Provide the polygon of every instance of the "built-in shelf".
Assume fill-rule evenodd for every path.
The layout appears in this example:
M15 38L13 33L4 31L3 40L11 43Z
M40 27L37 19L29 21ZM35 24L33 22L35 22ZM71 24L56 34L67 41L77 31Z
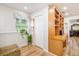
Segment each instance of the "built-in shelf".
M48 23L49 23L48 32L48 42L49 46L48 44L48 50L53 53L57 55L63 55L63 50L64 50L63 46L64 46L63 42L65 41L64 32L64 18L57 8L54 6L50 7L49 5L49 12L52 7L52 11L53 10L55 11L53 13L49 13L48 20L49 18ZM53 24L53 26L49 25L52 24Z
M55 35L61 35L59 34L63 35L64 34L63 31L65 29L61 28L64 26L64 19L62 15L61 16L61 12L60 14L59 12L55 7ZM61 29L61 30L60 31L60 29ZM60 34L60 32L61 32L61 33Z

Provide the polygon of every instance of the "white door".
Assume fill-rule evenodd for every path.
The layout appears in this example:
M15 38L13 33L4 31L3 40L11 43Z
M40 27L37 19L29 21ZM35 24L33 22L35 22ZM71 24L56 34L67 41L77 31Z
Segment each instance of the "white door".
M37 16L39 17L35 17L35 44L40 47L43 48L44 44L43 41L44 43L44 23L43 16Z

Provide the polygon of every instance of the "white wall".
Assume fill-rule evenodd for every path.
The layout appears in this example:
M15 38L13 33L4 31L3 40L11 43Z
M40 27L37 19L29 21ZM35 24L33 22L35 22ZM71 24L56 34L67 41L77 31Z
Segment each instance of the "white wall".
M1 6L0 4L0 33L11 32L16 32L16 23L15 14L18 14L26 19L27 19L28 15L23 12L19 11L18 10L9 8L5 6Z
M13 10L9 8L2 6L0 6L0 33L11 32L15 32L16 30L15 26L16 27L14 24L16 24L16 22L14 18L13 17Z
M0 5L0 47L5 46L5 45L10 45L10 44L16 43L17 40L18 40L19 43L23 43L20 45L27 44L26 40L22 39L19 35L18 39L17 39L18 34L16 34L16 19L15 19L15 14L19 14L27 20L27 19L30 20L28 19L28 14L25 13L17 10L15 9L11 9L12 8L6 7L6 6L2 6L2 5ZM9 36L7 36L8 34L13 35L9 38ZM20 40L18 40L20 38ZM14 35L17 35L17 36ZM13 37L11 38L11 37ZM2 38L3 37L3 38ZM8 39L7 39L8 38Z
M42 9L41 10L34 13L32 15L35 20L35 39L33 39L33 43L43 48L48 50L48 7L46 7Z
M19 47L26 45L27 45L27 40L23 39L21 36L21 34L14 32L12 33L4 33L0 34L0 47L8 46L9 45L13 44L17 44L18 48Z

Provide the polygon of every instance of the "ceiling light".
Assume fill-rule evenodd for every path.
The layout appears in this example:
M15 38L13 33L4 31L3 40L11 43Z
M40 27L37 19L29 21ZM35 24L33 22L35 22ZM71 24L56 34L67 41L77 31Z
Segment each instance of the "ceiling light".
M54 12L54 9L50 9L49 11L50 13Z
M26 10L29 8L26 6L23 8Z
M63 7L63 10L67 10L67 7Z

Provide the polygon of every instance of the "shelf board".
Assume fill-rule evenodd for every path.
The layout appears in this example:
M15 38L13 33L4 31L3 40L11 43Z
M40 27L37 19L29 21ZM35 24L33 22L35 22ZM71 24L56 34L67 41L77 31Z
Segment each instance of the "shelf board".
M55 25L55 27L59 26L61 25Z
M55 8L55 13L59 14L58 10Z

